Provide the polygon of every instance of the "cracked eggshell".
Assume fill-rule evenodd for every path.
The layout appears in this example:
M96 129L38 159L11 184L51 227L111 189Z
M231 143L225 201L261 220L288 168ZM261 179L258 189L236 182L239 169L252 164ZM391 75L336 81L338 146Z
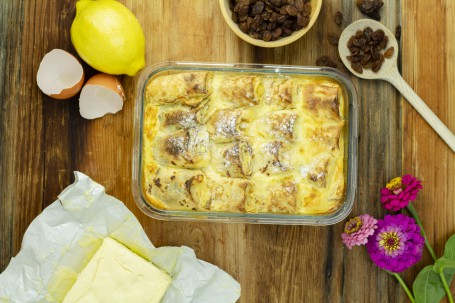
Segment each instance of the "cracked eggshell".
M37 82L38 86L43 93L55 99L68 99L80 92L84 82L84 71L82 66L78 60L71 54L61 49L54 49L43 57L37 72Z
M117 77L108 74L100 73L90 78L84 86L81 92L79 102L79 107L81 116L87 119L93 119L101 117L109 113L114 114L121 110L123 108L123 104L125 100L125 96L123 88Z

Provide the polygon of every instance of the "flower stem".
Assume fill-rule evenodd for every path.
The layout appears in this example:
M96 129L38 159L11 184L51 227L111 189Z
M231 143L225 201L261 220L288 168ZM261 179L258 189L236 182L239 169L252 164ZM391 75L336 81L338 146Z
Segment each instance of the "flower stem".
M425 242L425 244L430 254L434 261L438 260L427 238L421 221L419 216L417 212L413 206L411 202L409 202L409 204L407 206L408 211L409 211L416 221L416 222L420 228L421 232L421 234L424 238Z
M439 272L440 278L443 284L448 297L450 303L454 303L454 301L448 285L445 277L444 274L443 270L440 270Z
M407 286L400 276L396 273L391 272L387 270L385 270L388 274L392 275L397 279L404 290L408 296L408 297L412 303L414 303L416 302L414 297L412 293Z
M422 223L418 214L411 202L407 205L408 210L412 215L416 221L421 230L421 233L424 238L425 242L425 244L428 250L434 261L435 263L437 259L437 258L426 236ZM450 303L454 303L452 295L449 288L443 272L440 272L439 274L442 282Z

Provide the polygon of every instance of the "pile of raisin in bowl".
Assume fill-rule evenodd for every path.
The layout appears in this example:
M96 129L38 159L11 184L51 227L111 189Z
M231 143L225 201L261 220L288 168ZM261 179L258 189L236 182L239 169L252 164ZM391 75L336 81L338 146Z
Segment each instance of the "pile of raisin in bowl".
M229 5L232 12L232 20L239 26L240 30L255 39L259 39L267 42L277 40L282 37L290 36L294 32L307 27L310 21L311 9L310 0L230 0Z

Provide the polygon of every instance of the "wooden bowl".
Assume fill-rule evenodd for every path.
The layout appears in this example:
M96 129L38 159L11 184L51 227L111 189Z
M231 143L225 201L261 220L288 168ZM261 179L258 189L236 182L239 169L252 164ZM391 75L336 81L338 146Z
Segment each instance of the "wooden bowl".
M231 19L232 12L229 6L229 0L219 0L220 7L224 18L228 25L234 32L238 36L245 41L251 44L261 47L265 47L267 48L284 46L293 42L300 38L308 32L315 22L320 12L322 0L310 0L310 2L312 9L309 23L306 27L294 32L289 36L280 38L278 40L272 41L267 42L259 39L255 39L251 37L247 34L241 31L238 25Z

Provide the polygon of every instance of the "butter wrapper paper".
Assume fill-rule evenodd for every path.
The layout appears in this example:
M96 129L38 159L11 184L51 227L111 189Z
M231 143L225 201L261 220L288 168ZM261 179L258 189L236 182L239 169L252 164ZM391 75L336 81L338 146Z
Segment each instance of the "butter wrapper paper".
M105 193L105 188L80 172L75 172L76 180L58 196L58 200L50 205L31 223L24 236L21 249L17 256L11 260L8 266L0 276L0 303L7 302L61 302L83 269L95 253L105 237L112 237L139 255L153 263L172 277L172 282L161 302L166 303L191 303L236 302L240 296L240 285L228 274L212 264L197 259L193 250L187 247L154 247L136 218L121 201Z

